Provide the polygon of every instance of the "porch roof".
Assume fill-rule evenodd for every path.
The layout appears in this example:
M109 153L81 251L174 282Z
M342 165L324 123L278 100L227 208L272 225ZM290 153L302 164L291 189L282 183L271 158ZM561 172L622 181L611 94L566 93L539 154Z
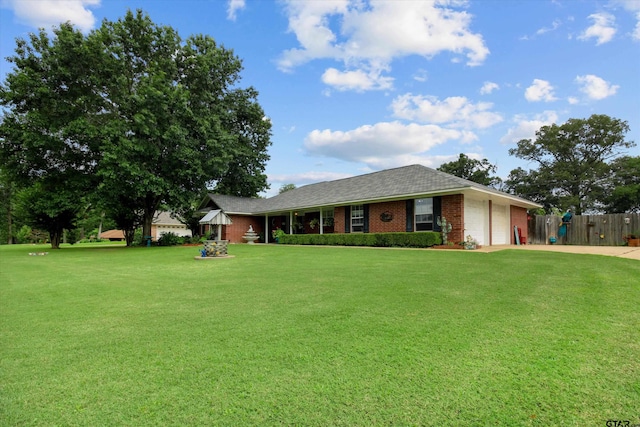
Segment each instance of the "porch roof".
M232 224L231 218L219 209L215 210L210 210L199 222L200 224L221 225L227 225Z

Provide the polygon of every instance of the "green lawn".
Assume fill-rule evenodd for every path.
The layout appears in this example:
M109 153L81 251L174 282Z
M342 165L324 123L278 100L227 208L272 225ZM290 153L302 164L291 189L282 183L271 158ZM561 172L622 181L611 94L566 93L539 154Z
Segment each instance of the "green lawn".
M640 262L612 257L521 251L487 253L427 250L231 245L229 251L235 258L195 262L198 247L134 248L77 245L56 251L26 246L0 246L0 425L116 426L199 425L401 426L405 425L604 426L609 419L640 423ZM28 256L35 250L49 251L48 256Z

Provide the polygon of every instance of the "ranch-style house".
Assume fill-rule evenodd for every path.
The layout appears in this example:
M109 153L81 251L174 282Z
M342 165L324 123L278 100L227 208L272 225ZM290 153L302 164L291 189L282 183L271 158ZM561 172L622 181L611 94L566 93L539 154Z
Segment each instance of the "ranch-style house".
M210 193L200 204L200 214L220 210L232 223L222 226L203 224L201 234L214 232L216 238L242 244L242 237L251 226L261 237L260 242L268 243L273 241L272 232L280 228L288 234L331 233L364 233L441 231L440 224L443 218L453 226L448 240L461 243L469 234L481 245L493 245L514 244L514 227L518 227L523 238L527 239L527 209L540 208L539 204L442 172L420 165L411 165L348 178L306 185L266 199L246 198Z

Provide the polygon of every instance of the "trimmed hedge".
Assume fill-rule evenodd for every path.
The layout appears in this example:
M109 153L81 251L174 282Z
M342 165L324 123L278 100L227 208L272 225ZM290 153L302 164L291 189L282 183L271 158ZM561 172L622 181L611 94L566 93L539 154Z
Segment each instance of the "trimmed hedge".
M442 243L440 232L430 232L408 233L396 232L398 233L363 233L341 234L314 234L284 235L279 238L279 243L284 244L307 245L359 246L384 247L408 247L421 248L434 246Z

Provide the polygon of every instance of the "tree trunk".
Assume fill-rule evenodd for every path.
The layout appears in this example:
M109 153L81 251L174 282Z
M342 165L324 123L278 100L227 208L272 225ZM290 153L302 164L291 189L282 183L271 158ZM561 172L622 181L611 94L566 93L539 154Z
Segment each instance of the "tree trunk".
M153 219L155 215L155 210L148 209L144 211L143 222L143 239L147 239L151 237L151 230Z
M11 202L9 199L8 204L7 214L8 234L8 244L10 245L14 243L13 233L12 228L12 215L11 206Z
M62 234L62 230L54 230L56 231L51 231L49 232L51 244L51 248L54 249L60 249L60 245Z
M98 231L98 235L96 236L97 240L99 240L102 233L103 220L106 213L102 212L100 222ZM129 246L129 244L126 245Z
M132 246L134 240L135 234L135 228L131 228L133 229L125 229L123 230L125 238L126 246L128 247Z

